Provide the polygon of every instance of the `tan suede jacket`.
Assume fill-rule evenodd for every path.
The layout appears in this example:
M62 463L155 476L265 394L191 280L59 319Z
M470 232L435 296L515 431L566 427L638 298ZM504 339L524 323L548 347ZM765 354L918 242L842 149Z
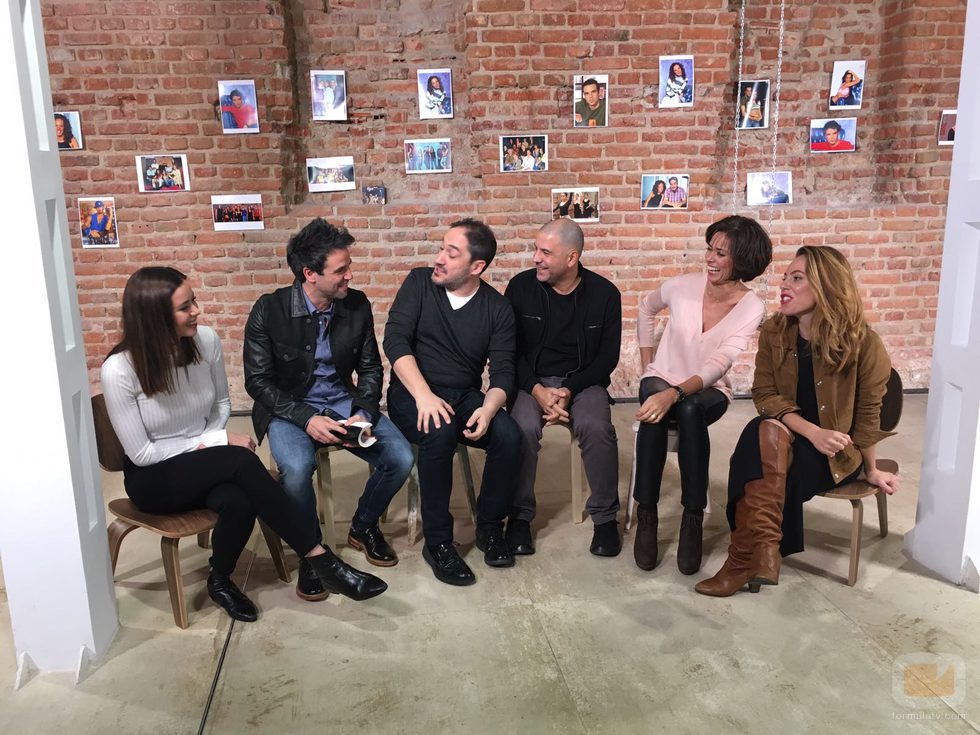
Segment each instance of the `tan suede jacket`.
M879 336L869 328L860 347L856 362L842 372L832 373L816 352L812 355L820 428L844 432L851 436L853 444L829 459L831 471L836 481L842 480L862 463L860 448L869 448L893 433L880 430L880 410L891 368L890 359ZM801 411L795 402L798 377L797 345L798 325L796 320L777 315L765 322L761 329L752 392L755 405L761 415L778 419L788 413Z

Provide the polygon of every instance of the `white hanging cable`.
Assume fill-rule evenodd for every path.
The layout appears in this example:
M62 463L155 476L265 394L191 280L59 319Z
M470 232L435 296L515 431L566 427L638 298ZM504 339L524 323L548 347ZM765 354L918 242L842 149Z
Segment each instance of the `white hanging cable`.
M732 197L732 214L736 213L739 178L738 172L740 149L740 131L741 127L739 119L740 100L743 76L744 45L745 35L745 6L748 0L743 0L740 6L739 21L738 79L735 91L735 99L734 116L735 130L733 176Z

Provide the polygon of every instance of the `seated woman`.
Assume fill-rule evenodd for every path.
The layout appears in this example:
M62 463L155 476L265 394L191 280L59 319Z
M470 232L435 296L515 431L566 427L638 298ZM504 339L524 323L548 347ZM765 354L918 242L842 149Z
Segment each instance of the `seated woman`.
M798 250L783 279L780 297L780 312L762 326L752 392L760 416L752 420L743 431L730 462L728 518L732 529L728 558L716 576L698 583L694 590L705 595L730 596L747 584L756 593L761 584L777 584L782 557L803 550L802 504L815 495L856 479L864 467L867 481L890 495L898 489L898 476L876 469L875 444L890 434L880 430L880 411L891 365L881 339L866 324L855 278L843 254L830 247L805 246Z
M326 589L361 601L383 593L388 587L381 579L348 566L316 541L311 530L254 453L255 444L249 436L225 431L231 406L220 341L213 330L196 324L200 311L185 275L170 267L144 267L134 273L125 286L122 311L123 337L104 362L100 374L110 420L125 452L124 484L127 495L144 512L162 514L208 508L219 514L212 538L213 553L207 587L210 598L234 619L249 622L257 619L256 607L229 577L252 532L257 515L301 556L306 556Z
M639 568L652 571L658 560L658 500L667 451L668 423L677 422L683 512L677 556L678 567L683 574L694 574L701 566L703 512L707 502L709 451L708 426L724 415L732 395L726 374L758 328L766 311L762 302L743 282L757 278L771 262L772 246L769 236L754 219L731 215L710 225L706 233L706 272L672 277L640 301L637 325L641 362L645 368L640 381L640 408L635 414L640 423L636 446L636 469L634 497L639 504L633 556ZM655 315L670 306L670 316L654 358L653 353Z

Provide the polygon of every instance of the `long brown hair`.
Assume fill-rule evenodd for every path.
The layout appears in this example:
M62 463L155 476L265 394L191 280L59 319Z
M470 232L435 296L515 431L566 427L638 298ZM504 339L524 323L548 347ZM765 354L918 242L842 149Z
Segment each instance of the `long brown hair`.
M868 329L858 288L853 272L846 258L835 248L827 246L802 246L795 254L806 258L805 272L816 301L811 324L811 347L834 372L841 372L856 360L858 349Z
M108 355L128 351L143 392L149 397L161 393L172 393L175 389L176 368L199 362L201 356L197 344L193 338L177 336L174 322L172 296L187 277L173 267L142 267L130 277L124 289L122 309L123 338Z

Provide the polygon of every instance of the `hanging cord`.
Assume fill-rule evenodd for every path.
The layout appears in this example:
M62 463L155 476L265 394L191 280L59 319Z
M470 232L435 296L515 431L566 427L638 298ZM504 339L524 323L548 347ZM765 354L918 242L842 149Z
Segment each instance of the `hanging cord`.
M773 124L771 170L771 176L774 182L775 178L778 139L781 92L781 77L784 48L785 20L785 0L780 0L780 9L778 51L776 73L776 81L773 110ZM770 201L768 221L768 228L771 233L774 204Z
M737 201L739 177L740 131L741 127L739 123L739 111L743 72L745 29L745 6L748 0L742 0L740 5L739 22L738 77L735 93L735 104L734 111L735 133L732 199L732 214L737 212Z

